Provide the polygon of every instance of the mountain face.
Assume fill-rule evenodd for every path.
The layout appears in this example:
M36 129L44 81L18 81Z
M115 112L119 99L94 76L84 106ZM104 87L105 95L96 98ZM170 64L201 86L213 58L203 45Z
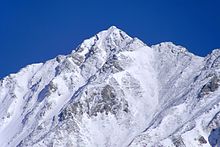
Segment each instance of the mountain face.
M86 40L69 55L61 55L44 63L33 64L21 69L18 73L9 75L0 81L0 147L7 147L102 147L142 147L147 146L152 147L197 147L195 146L206 147L220 145L220 91L219 87L220 79L220 50L215 50L210 54L205 57L198 57L189 52L183 47L175 45L170 42L163 43L149 47L137 38L131 38L124 32L114 27L112 27L107 30L101 32L91 38Z

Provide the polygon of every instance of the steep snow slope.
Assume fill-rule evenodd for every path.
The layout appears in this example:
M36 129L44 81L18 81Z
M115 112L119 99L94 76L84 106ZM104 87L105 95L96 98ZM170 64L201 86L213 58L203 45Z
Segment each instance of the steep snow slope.
M130 144L132 146L185 146L189 147L200 146L213 146L220 142L220 137L219 133L213 133L217 130L219 132L219 103L220 101L219 96L220 92L218 88L219 86L219 66L220 68L219 59L219 50L214 50L212 54L203 59L197 57L192 60L192 58L187 57L189 59L187 62L186 56L190 55L189 53L185 53L184 58L181 54L181 67L185 60L185 68L180 68L183 70L178 70L175 77L170 77L169 81L166 81L166 85L162 86L165 90L161 89L162 95L159 95L161 99L165 98L165 107L158 114L155 118L152 123L144 132L137 136L135 138ZM174 65L169 71L168 73L172 72L178 66ZM160 48L160 46L154 46L154 48Z
M0 147L27 146L61 146L65 147L72 146L106 147L137 146L207 146L214 145L220 142L218 134L220 126L219 114L220 110L219 106L220 96L219 84L220 54L220 50L214 50L211 54L206 57L199 57L192 54L182 47L169 42L163 43L149 47L137 38L132 38L122 31L114 27L112 27L107 30L101 32L91 38L84 41L78 48L68 55L61 55L44 63L29 65L16 74L12 74L0 81Z

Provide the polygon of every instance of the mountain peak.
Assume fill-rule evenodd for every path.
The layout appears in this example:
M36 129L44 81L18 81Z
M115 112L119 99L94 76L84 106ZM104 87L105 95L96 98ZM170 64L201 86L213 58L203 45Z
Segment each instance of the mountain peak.
M98 33L92 37L83 41L83 43L75 50L80 51L82 51L84 55L85 54L89 52L89 50L96 48L100 48L104 49L109 48L110 50L113 49L120 47L121 48L129 42L130 42L134 39L128 35L123 31L114 26L112 26L106 30L102 31ZM74 50L72 53L73 53L76 51Z
M55 146L123 147L128 146L200 146L209 142L215 146L215 143L220 142L220 135L216 136L220 127L220 74L219 70L220 60L220 50L215 50L206 58L198 58L187 51L184 47L168 42L163 43L149 47L136 38L132 38L124 32L116 27L112 26L106 30L100 32L91 38L84 41L72 54L55 58L44 63L28 66L16 74L14 74L0 81L0 147L17 146L21 147L30 146L40 147Z
M117 30L122 31L120 29L115 26L112 26L107 29L109 31L113 31Z
M118 39L124 38L122 39L127 38L132 38L130 36L120 29L115 26L112 26L110 27L106 30L102 31L97 34L100 38L102 37L106 38L107 37L116 37Z

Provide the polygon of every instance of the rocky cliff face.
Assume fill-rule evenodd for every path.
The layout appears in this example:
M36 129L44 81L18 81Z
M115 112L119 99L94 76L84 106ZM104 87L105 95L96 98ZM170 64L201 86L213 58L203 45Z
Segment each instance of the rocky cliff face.
M199 57L190 53L183 47L175 45L170 42L163 43L149 47L137 38L132 38L122 31L114 27L112 27L107 30L99 33L93 37L84 41L78 48L68 55L61 55L44 63L35 64L27 66L17 73L9 75L0 81L0 147L15 146L21 147L26 146L42 147L40 146L61 146L65 147L80 146L99 147L146 146L216 146L220 141L219 129L220 127L220 109L219 105L220 99L219 81L220 63L220 50L215 50L210 54L205 57Z

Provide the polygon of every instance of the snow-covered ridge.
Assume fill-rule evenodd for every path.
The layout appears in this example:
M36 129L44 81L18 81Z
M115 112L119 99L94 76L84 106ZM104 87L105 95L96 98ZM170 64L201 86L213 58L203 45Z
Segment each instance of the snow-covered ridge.
M95 146L105 147L138 146L206 146L214 145L220 142L218 134L220 126L219 114L220 110L219 104L220 100L219 82L220 54L220 50L215 50L210 54L205 57L199 57L189 52L186 48L174 44L170 42L165 42L149 47L140 40L129 36L121 30L113 26L86 40L68 55L60 55L44 63L29 65L21 70L16 74L11 74L0 81L0 147L27 146Z

